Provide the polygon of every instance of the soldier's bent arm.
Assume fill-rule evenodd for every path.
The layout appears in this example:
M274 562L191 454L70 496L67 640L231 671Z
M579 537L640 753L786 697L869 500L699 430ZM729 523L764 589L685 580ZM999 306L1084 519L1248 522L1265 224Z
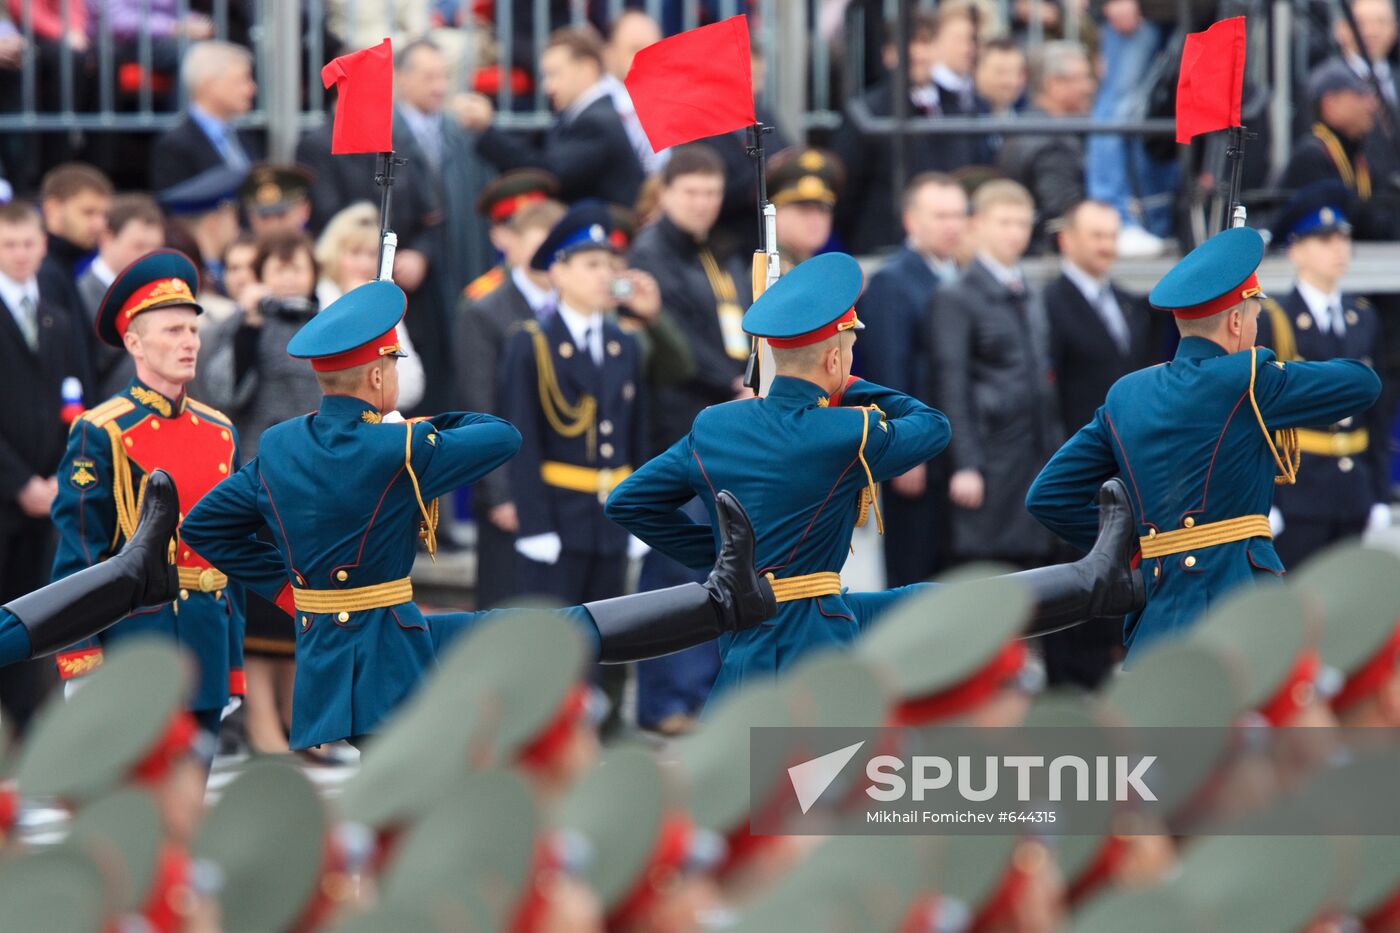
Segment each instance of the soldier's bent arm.
M908 395L864 380L857 379L849 383L842 396L842 406L877 406L881 411L871 413L871 421L866 440L865 456L876 482L888 480L934 458L946 448L951 438L951 429L947 418L939 411Z
M1345 418L1361 414L1371 407L1379 396L1381 385L1379 378L1370 367L1356 360L1341 359L1316 362L1277 362L1271 351L1259 350L1255 386L1255 396L1266 423L1275 428L1326 426Z
M435 416L415 426L414 436L413 461L424 499L434 498L476 481L511 459L520 447L521 435L511 423L497 416L473 412L453 412Z
M115 549L116 527L116 511L113 495L113 474L111 460L111 439L105 431L85 420L79 420L70 434L66 450L57 472L57 492L51 512L58 536L51 579L61 579L103 560Z
M690 470L695 461L692 455L692 438L687 435L631 475L610 494L605 505L606 516L655 549L692 569L703 570L712 567L716 556L716 546L712 528L697 523L680 509L696 494L690 479Z
M279 549L272 543L258 539L255 534L265 522L257 504L257 491L259 483L258 460L254 460L217 485L194 506L181 524L181 537L197 552L223 573L274 603L289 581L287 566Z
M1043 525L1064 540L1087 551L1093 546L1098 530L1097 494L1102 483L1120 472L1112 448L1105 409L1100 408L1091 422L1081 429L1062 446L1041 471L1026 494L1026 509Z

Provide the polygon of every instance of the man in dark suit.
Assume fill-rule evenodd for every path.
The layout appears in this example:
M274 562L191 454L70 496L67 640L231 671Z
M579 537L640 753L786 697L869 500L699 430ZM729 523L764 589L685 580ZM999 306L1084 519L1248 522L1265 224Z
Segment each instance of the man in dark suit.
M1274 243L1285 245L1296 275L1295 289L1267 303L1260 317L1258 344L1274 349L1281 361L1345 358L1373 361L1379 356L1380 318L1368 299L1341 291L1351 256L1351 227L1343 209L1348 194L1340 184L1322 184L1299 191L1275 223ZM1293 567L1333 542L1362 535L1369 528L1384 528L1390 524L1389 465L1389 429L1384 408L1377 404L1361 416L1297 432L1302 457L1295 484L1277 486L1271 520L1275 528L1274 546L1286 566Z
M184 118L156 140L151 150L149 187L158 192L219 165L244 170L262 157L261 147L252 135L236 129L231 122L252 109L256 86L252 71L252 55L248 49L228 42L211 40L191 45L182 62L180 76L189 102Z
M540 147L532 145L491 125L494 113L490 99L477 93L463 98L457 111L466 126L481 133L476 150L500 169L532 167L545 169L559 178L562 199L570 203L591 197L630 207L634 204L645 173L603 81L602 43L591 30L568 28L553 32L543 52L540 65L542 86L558 116Z
M892 136L866 136L856 128L853 118L848 114L832 139L832 149L846 167L848 176L836 222L852 253L868 252L897 243L899 236L894 175L894 144ZM969 84L967 93L934 82L933 70L943 60L945 77L953 72L957 48L974 33L971 6L965 3L944 3L936 13L919 12L913 19L908 45L910 117L965 116L976 113L976 103ZM982 137L914 134L907 139L908 158L906 163L910 176L925 171L951 172L968 165L989 162L989 151ZM861 100L874 117L894 116L894 81L889 76L864 94ZM894 48L887 45L884 57L887 75L895 66Z
M1061 274L1044 288L1043 300L1050 326L1051 357L1064 425L1071 432L1089 423L1105 400L1109 389L1119 378L1154 361L1153 331L1151 314L1141 296L1131 295L1112 283L1109 276L1116 261L1120 220L1116 209L1109 203L1085 200L1067 210L1057 236L1062 259ZM1121 618L1094 620L1042 638L1048 678L1053 684L1072 683L1093 690L1122 657Z
M14 202L0 206L0 339L0 370L6 374L7 400L0 408L0 604L36 589L46 582L53 545L53 526L48 513L57 491L55 472L65 449L64 396L74 383L87 380L87 363L70 314L46 302L37 277L45 252L44 232L39 216L29 204ZM37 661L11 667L0 673L0 697L10 721L21 730L54 678L52 663Z
M985 182L973 195L972 236L977 255L957 283L939 291L932 302L933 362L936 396L951 423L949 496L952 502L953 551L962 559L1000 559L1026 568L1050 563L1053 544L1048 534L1027 512L1023 504L1029 487L1062 438L1050 365L1047 322L1039 298L1028 290L1020 264L1031 235L1035 207L1027 189L1006 179Z
M858 304L859 316L867 326L856 348L857 371L863 378L931 403L933 396L930 372L931 355L928 310L936 290L957 280L957 261L967 229L968 202L964 191L950 175L924 173L914 177L906 188L903 224L907 238L869 282ZM891 588L928 580L940 570L947 555L947 475L938 459L920 465L884 485L884 497L886 586Z
M562 205L541 195L542 199L528 203L492 224L492 237L504 254L506 269L498 286L478 298L462 297L452 344L462 409L499 415L503 407L497 393L498 369L507 339L526 322L538 320L550 312L556 299L547 273L531 268L531 259L553 227L565 213ZM505 466L487 475L473 487L472 506L478 525L476 606L480 609L490 609L520 592L514 546L519 526L518 512L510 490ZM504 193L513 187L508 173L480 207L493 218L505 202Z
M1151 345L1152 318L1141 296L1129 294L1109 280L1117 257L1117 240L1120 222L1116 210L1108 203L1086 200L1068 210L1057 236L1062 259L1060 275L1046 286L1042 296L1050 324L1051 356L1064 424L1072 431L1088 423L1105 398L1109 387L1121 376L1154 362L1159 349Z
M90 262L104 228L113 193L112 183L102 172L89 165L74 162L57 166L45 174L40 189L40 205L46 233L46 254L38 275L40 289L50 307L70 314L75 334L89 360L89 370L96 353L96 343L84 317L83 302L77 287L77 279ZM96 397L88 397L86 401L95 403Z

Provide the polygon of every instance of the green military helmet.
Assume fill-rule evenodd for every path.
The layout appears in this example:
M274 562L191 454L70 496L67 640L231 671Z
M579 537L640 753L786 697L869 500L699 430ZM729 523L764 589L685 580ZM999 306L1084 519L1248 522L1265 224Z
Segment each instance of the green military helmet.
M1258 712L1277 725L1285 724L1293 709L1309 700L1312 681L1291 683L1300 663L1316 642L1318 626L1310 619L1303 603L1287 586L1261 586L1238 589L1208 611L1192 629L1188 640L1220 650L1242 671L1245 691L1236 713Z
M891 693L874 666L866 659L851 652L830 650L805 658L783 676L781 683L789 696L795 725L810 727L879 727L886 724Z
M888 677L900 702L910 704L947 694L988 668L1010 647L1030 618L1033 602L1031 593L1018 581L998 574L1004 569L991 565L976 565L961 569L941 585L906 598L893 607L879 623L855 644L855 654L869 661ZM1014 677L1020 669L1005 672L1007 677Z
M176 716L182 710L191 685L191 669L176 646L164 639L143 638L128 640L106 654L104 663L72 698L65 701L61 691L55 691L38 714L20 758L15 775L22 795L54 797L74 803L85 802L124 782L167 735Z
M1319 651L1323 663L1339 675L1329 691L1335 707L1342 709L1366 696L1367 685L1348 681L1385 651L1392 651L1400 613L1400 556L1391 551L1348 542L1331 547L1310 559L1296 574L1289 574L1293 587L1304 594L1322 615L1323 623Z
M1112 843L1115 820L1120 815L1106 802L1101 806L1087 806L1059 809L1054 834L1046 838L1065 882L1066 889L1072 900L1087 894L1102 878L1093 877ZM1073 730L1074 742L1055 743L1054 750L1057 754L1078 754L1106 753L1112 748L1111 715L1078 693L1044 694L1031 706L1021 724L1023 728L1041 730L1060 729ZM1046 746L1038 743L1035 751L1044 753Z
M117 911L138 912L150 897L165 844L161 815L155 801L149 793L140 788L124 788L89 804L74 821L67 842L86 850L105 868Z
M52 933L103 933L110 912L103 875L96 861L77 847L65 845L31 852L13 854L0 861L0 923L7 930Z
M1302 928L1308 920L1341 906L1345 897L1348 873L1357 853L1355 838L1310 836L1251 835L1247 836L1199 836L1182 852L1178 871L1168 883L1186 902L1213 918L1220 928L1235 933L1271 933Z
M334 933L440 933L494 933L499 928L491 925L488 915L484 913L452 912L438 916L418 905L395 902L380 902L367 911L346 915L329 929Z
M489 770L459 775L445 794L403 839L383 876L382 893L384 902L416 906L434 917L487 910L492 918L490 929L508 929L530 886L539 839L539 818L531 790L520 776L507 770Z
M286 929L307 913L322 895L336 900L344 896L345 874L337 863L342 853L328 843L330 820L313 783L297 768L275 761L255 762L227 786L217 804L208 813L192 847L195 856L216 866L224 878L219 894L224 930L228 933L250 933Z
M375 828L408 825L425 812L460 775L473 767L506 766L557 716L571 690L580 683L588 653L581 634L561 616L541 610L486 622L455 640L434 674L366 747L360 771L345 785L339 808L344 817Z
M812 930L824 933L896 933L902 929L915 903L931 886L928 874L943 846L929 837L837 835L821 843L807 858L745 910L734 930L749 933L777 930Z
M1236 663L1213 646L1199 642L1175 640L1152 648L1105 688L1103 701L1106 713L1127 726L1145 730L1161 727L1191 728L1189 746L1179 749L1170 775L1152 786L1159 800L1158 811L1168 817L1192 802L1215 770L1225 761L1231 740L1229 728L1242 706L1245 690L1242 672Z
M1074 914L1068 926L1069 933L1122 933L1129 930L1138 933L1228 933L1206 912L1186 899L1175 888L1139 887L1117 890L1090 902Z
M793 727L794 721L788 693L776 683L761 682L726 695L707 716L703 728L678 740L674 748L689 790L690 811L697 825L727 838L733 833L747 829L750 812L750 729L757 727ZM775 795L787 780L786 773L778 771L754 778ZM764 806L766 801L759 800L754 805Z

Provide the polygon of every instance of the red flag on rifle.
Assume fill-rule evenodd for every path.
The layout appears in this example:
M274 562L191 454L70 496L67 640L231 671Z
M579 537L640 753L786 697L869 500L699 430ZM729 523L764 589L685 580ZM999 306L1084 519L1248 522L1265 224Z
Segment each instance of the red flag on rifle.
M338 91L332 138L332 154L341 154L392 151L392 101L393 69L391 43L387 37L381 44L336 58L322 68L321 75L325 88L335 84Z
M1245 16L1218 21L1203 32L1188 34L1183 49L1177 91L1176 118L1176 142L1188 144L1195 135L1241 125L1241 104L1246 52Z
M746 16L738 15L714 24L690 30L639 50L625 81L638 118L654 150L660 150L708 136L722 134L755 123L749 36Z

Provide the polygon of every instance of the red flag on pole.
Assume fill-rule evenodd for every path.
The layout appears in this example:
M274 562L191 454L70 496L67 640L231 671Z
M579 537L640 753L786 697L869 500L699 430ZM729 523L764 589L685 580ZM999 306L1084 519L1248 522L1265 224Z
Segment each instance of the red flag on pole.
M1239 16L1219 21L1203 32L1188 34L1184 44L1177 90L1176 119L1176 142L1186 144L1196 135L1241 125L1241 104L1246 53L1245 17Z
M332 154L341 154L392 151L392 103L393 69L391 42L387 37L381 44L336 58L322 68L321 77L326 88L336 85L338 92L332 139Z
M755 123L749 36L746 16L738 15L714 24L690 30L648 46L637 53L625 82L638 118L655 151L709 136L721 134Z

